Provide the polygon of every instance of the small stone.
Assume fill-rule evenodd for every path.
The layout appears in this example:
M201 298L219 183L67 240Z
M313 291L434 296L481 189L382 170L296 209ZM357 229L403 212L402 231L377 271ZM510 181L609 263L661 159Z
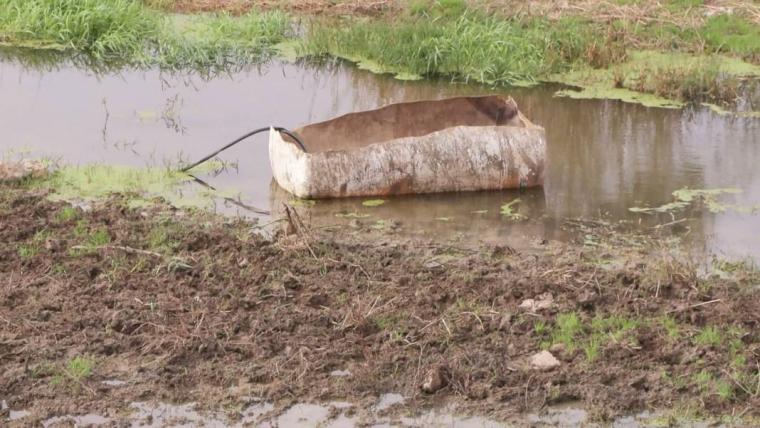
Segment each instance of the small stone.
M525 299L519 306L520 309L525 309L534 312L539 310L546 309L550 308L554 306L554 299L552 293L544 293L533 299Z
M544 350L530 357L529 361L532 368L538 370L551 370L557 367L561 364L559 360L550 352Z
M422 388L423 392L430 394L434 393L448 385L449 379L450 377L448 368L442 365L429 370L424 382L423 381Z
M444 265L434 260L429 260L431 261L426 262L423 267L428 270L435 271L444 270Z

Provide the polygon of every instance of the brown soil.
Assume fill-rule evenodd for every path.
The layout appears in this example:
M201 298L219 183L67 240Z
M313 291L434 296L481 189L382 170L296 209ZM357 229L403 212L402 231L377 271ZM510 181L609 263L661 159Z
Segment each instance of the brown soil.
M601 418L655 408L671 409L686 406L712 414L759 416L760 315L756 275L739 270L728 279L702 278L672 257L655 257L639 248L596 251L585 247L548 243L529 253L518 253L507 247L457 248L451 245L411 241L389 233L309 232L294 216L286 232L266 240L250 223L158 206L129 210L123 197L110 199L83 213L16 187L2 186L0 190L0 393L13 409L30 409L34 421L53 415L97 412L118 419L130 401L199 402L203 405L234 409L248 396L260 396L285 406L296 401L346 400L366 406L382 393L401 392L415 409L453 399L465 409L501 418L563 402L579 401ZM558 368L541 372L528 367L526 359L551 344L557 314L575 313L582 322L618 316L642 321L623 335L603 337L598 357L590 363L580 345L574 351L556 344L550 349L562 362ZM78 356L94 361L92 374L76 377L66 365ZM554 302L546 309L519 308L522 301L551 292ZM677 321L680 334L671 338L658 321L667 313ZM706 326L715 326L722 337L709 343L697 339ZM110 388L100 382L107 379L127 380L128 387ZM332 370L349 370L351 377L330 376ZM731 393L723 396L716 391L721 381ZM599 262L617 260L625 254L623 264Z

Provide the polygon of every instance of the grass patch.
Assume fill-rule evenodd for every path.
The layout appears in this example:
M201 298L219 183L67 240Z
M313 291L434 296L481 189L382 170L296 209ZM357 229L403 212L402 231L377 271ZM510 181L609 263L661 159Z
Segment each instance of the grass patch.
M715 52L733 53L754 61L760 60L760 27L753 23L743 17L731 14L721 14L709 18L700 31L707 45Z
M627 61L614 65L607 69L582 68L566 73L556 74L548 79L580 87L581 91L571 90L560 91L559 95L575 98L606 98L638 103L653 107L681 107L688 103L708 103L728 106L732 107L739 95L739 79L743 77L760 77L760 66L747 63L737 59L718 55L705 55L699 56L680 53L666 53L651 51L631 52Z
M181 226L174 222L166 220L153 226L148 235L147 239L149 247L152 250L168 254L172 254L178 249L181 244L181 240L177 238L181 230Z
M592 47L600 51L607 38L596 26L575 18L569 18L554 22L539 18L520 20L509 20L487 15L473 10L468 10L454 17L418 18L401 18L392 22L382 21L344 21L337 25L333 22L320 21L315 24L300 49L301 55L318 56L335 56L359 63L360 67L374 71L392 73L402 78L445 77L458 81L494 84L523 84L535 82L540 76L565 70L575 62L582 60Z
M77 211L74 207L70 206L66 206L60 210L56 217L58 221L65 222L75 219L78 215Z
M693 339L693 343L696 345L705 346L709 346L718 347L723 341L723 337L720 331L717 327L713 326L707 326L700 331Z
M96 251L98 247L104 246L111 242L111 237L107 230L103 228L93 228L86 219L82 219L77 222L73 230L73 234L79 244L73 247L69 253L71 256L78 257L86 254L90 254Z
M660 319L660 324L665 330L669 339L676 340L680 338L681 334L681 330L676 320L671 316L666 316Z
M573 352L578 349L582 349L588 362L593 362L601 356L603 348L611 343L623 344L632 346L636 345L635 339L631 338L629 333L636 329L642 323L637 320L616 315L608 316L597 316L589 321L584 321L574 312L557 315L550 337L550 342L541 344L543 348L555 344L563 344L568 352Z
M285 40L291 29L289 17L281 12L261 12L253 11L238 17L222 13L192 17L172 16L160 13L132 0L4 0L0 12L0 44L33 48L65 50L81 53L98 61L112 61L134 65L155 65L172 68L187 67L228 67L232 65L263 61L274 52L274 45Z
M84 51L97 57L134 57L144 51L146 41L156 38L159 27L159 16L145 9L139 2L128 0L4 0L0 12L0 41L16 45L65 49L69 48Z
M23 244L19 245L17 252L19 256L24 259L32 258L38 254L39 254L42 249L42 247L45 242L50 235L50 231L44 229L35 233L35 235L27 242Z
M92 375L95 365L95 359L85 356L77 356L67 362L65 366L57 370L50 383L57 386L62 386L73 390L78 391L86 379Z
M274 45L286 40L286 36L290 31L290 18L284 13L275 11L263 13L253 12L240 16L225 14L174 17L166 20L156 44L157 54L156 59L159 64L174 68L189 68L204 66L226 69L232 66L261 62L275 53Z

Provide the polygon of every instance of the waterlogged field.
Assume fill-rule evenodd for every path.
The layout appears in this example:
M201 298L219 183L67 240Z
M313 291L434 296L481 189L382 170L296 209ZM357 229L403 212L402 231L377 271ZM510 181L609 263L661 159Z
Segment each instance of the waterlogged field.
M169 0L0 0L0 113L0 159L40 158L55 172L47 178L0 184L0 416L0 425L147 424L351 426L384 423L401 426L648 425L719 423L755 426L760 416L760 312L757 305L760 249L760 120L757 116L760 9L752 2L640 1L519 2L505 1L282 1L262 12L249 1ZM265 134L257 136L186 174L179 169L249 130L273 124L290 128L392 103L478 94L513 96L526 116L547 129L547 179L543 189L339 200L296 200L272 181Z
M664 231L678 233L693 248L737 257L760 254L760 218L756 210L760 201L759 150L755 143L760 131L760 120L717 115L706 108L679 110L653 109L612 101L581 101L554 97L555 88L505 89L473 85L453 85L445 81L402 81L341 65L301 66L278 62L210 79L191 73L128 70L101 74L63 63L44 71L12 62L2 63L0 113L5 119L3 151L8 156L45 157L64 168L55 185L64 197L98 197L112 191L145 193L166 198L176 204L214 207L223 212L259 216L244 206L277 213L292 198L272 183L265 135L258 136L222 155L220 159L193 172L217 189L216 193L172 172L249 130L270 124L292 128L352 112L396 102L498 92L515 98L526 116L547 129L549 166L544 190L525 192L491 192L456 195L428 195L390 199L375 207L358 201L294 201L322 226L358 224L376 228L396 228L429 235L499 242L509 235L517 247L538 239L579 239L579 231L567 228L566 220L577 217L629 222L646 230L665 223ZM679 201L672 192L687 189L727 188L736 190L672 206L672 210L646 210ZM78 99L76 108L71 108L71 99ZM510 203L508 216L501 208Z

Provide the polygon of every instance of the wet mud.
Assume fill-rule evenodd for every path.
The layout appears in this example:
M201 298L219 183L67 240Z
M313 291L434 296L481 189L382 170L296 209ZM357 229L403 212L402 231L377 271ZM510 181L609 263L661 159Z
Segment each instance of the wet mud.
M631 235L612 226L587 225L605 245L587 246L539 240L529 249L517 251L507 245L471 247L406 237L391 230L375 230L359 220L355 228L315 229L294 210L280 232L265 238L256 223L161 205L130 209L126 198L115 197L92 205L86 212L17 186L3 185L0 189L0 386L9 409L29 411L25 418L5 423L23 426L58 416L95 414L116 420L128 418L132 402L198 403L198 409L223 408L229 421L240 420L255 399L276 404L266 413L278 415L296 403L354 402L353 416L395 414L397 407L377 408L378 399L391 391L403 395L408 410L454 404L459 412L503 420L569 402L588 409L591 420L602 421L651 409L679 410L688 414L760 416L757 386L760 357L758 279L754 270L737 267L709 275L673 253L671 237ZM544 349L556 359L545 366L533 357Z

